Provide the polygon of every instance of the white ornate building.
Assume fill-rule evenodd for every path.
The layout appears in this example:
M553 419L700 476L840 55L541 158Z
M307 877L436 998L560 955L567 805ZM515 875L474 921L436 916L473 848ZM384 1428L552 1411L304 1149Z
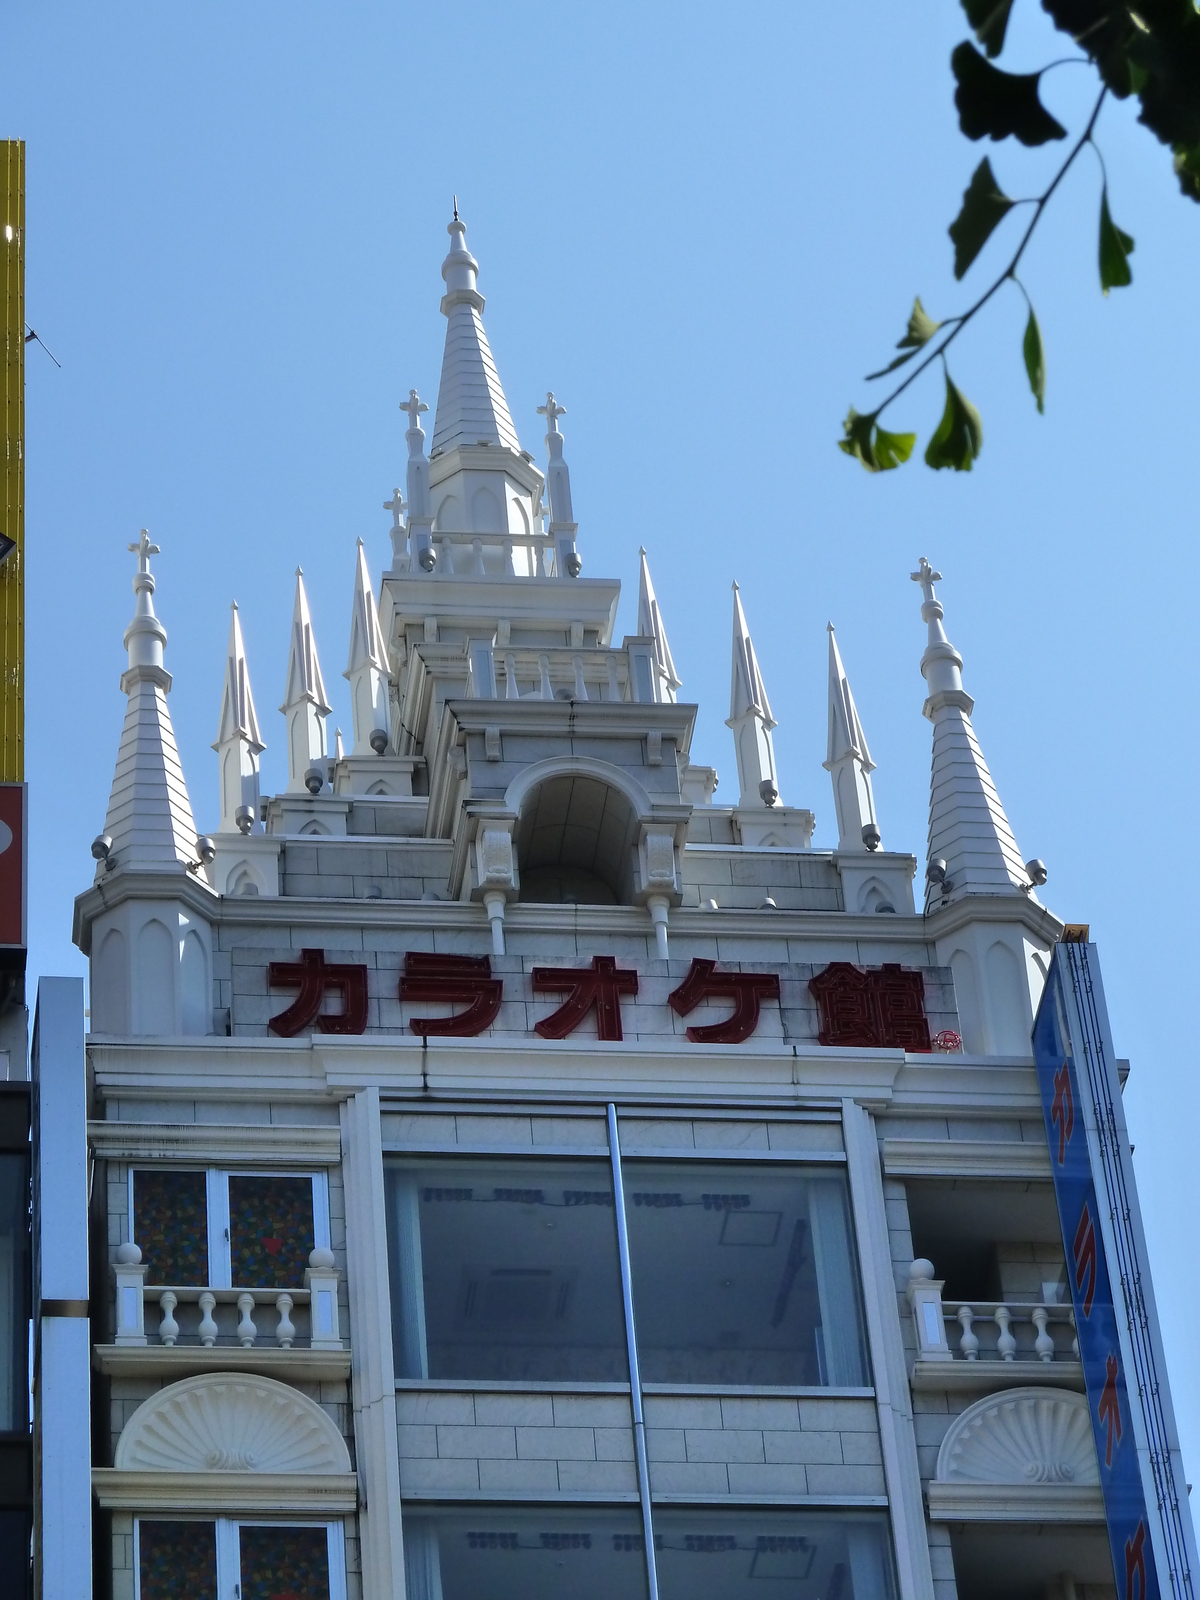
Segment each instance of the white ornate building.
M75 938L90 960L91 1427L78 1415L95 1498L95 1593L140 1600L335 1600L757 1600L1099 1599L1117 1594L1029 1031L1062 925L1038 900L1042 864L1023 861L981 751L929 563L917 570L933 759L928 854L895 850L874 804L867 739L831 628L828 754L838 848L812 849L813 813L778 793L772 709L735 591L730 716L737 783L728 804L691 748L694 722L643 551L636 636L614 638L619 586L572 503L558 401L545 397L546 473L522 446L484 332L477 268L456 213L442 273L448 333L428 455L419 394L409 394L407 486L391 495L393 561L375 589L361 544L349 551L351 732L336 742L302 574L298 573L282 723L260 722L235 606L220 698L216 772L189 789L173 733L148 534L138 543L121 742L92 885L77 900ZM261 795L258 758L271 738L286 738L287 788ZM92 1547L80 1505L69 1535Z

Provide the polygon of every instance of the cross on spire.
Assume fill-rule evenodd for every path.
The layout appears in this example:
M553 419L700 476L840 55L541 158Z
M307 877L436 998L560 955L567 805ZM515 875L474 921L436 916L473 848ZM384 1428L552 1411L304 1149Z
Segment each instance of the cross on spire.
M393 488L393 497L388 501L384 502L382 508L391 512L393 517L393 531L399 531L402 527L402 514L407 504L402 495L399 486Z
M138 554L138 569L140 575L149 575L149 556L160 553L160 547L151 542L148 530L142 528L138 543L130 543L127 548L130 552Z
M420 400L417 391L414 387L410 392L408 400L400 403L400 410L408 414L410 421L410 428L419 428L419 415L428 411L428 405Z
M546 404L537 408L537 414L546 416L549 433L558 433L557 418L566 414L566 408L558 404L552 391L547 391Z
M926 557L921 556L918 571L910 573L911 580L920 583L926 603L933 603L936 599L933 588L933 583L942 581L942 574L932 568Z

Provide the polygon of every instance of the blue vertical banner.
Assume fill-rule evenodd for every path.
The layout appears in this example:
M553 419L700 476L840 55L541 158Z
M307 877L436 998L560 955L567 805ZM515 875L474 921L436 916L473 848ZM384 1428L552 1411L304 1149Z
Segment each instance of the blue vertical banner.
M1141 1234L1119 1086L1094 948L1080 942L1057 945L1033 1029L1033 1048L1093 1433L1119 1600L1161 1600L1160 1558L1171 1597L1191 1596L1194 1537L1186 1504L1180 1509L1178 1490L1181 1470Z

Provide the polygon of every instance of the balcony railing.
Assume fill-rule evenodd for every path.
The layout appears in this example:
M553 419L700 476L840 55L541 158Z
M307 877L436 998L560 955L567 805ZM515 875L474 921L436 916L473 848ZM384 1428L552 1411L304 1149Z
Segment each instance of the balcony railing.
M1054 1302L943 1302L943 1282L935 1278L932 1262L919 1258L910 1265L907 1294L912 1311L920 1361L951 1361L1050 1362L1079 1359L1072 1307Z
M317 1247L310 1254L303 1287L280 1288L212 1287L146 1284L140 1248L129 1242L118 1247L115 1269L117 1321L116 1345L145 1346L151 1342L146 1331L147 1307L158 1309L157 1343L171 1349L181 1339L211 1349L221 1340L236 1342L244 1349L260 1348L269 1343L288 1350L299 1344L311 1350L342 1350L337 1289L339 1277L331 1251ZM263 1310L274 1311L274 1328L259 1330ZM303 1326L298 1330L292 1318L292 1310L301 1310ZM175 1312L186 1306L183 1327Z

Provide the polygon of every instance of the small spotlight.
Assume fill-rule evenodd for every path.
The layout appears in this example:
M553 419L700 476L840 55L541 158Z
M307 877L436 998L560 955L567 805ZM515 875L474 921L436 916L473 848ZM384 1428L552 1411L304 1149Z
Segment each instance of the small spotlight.
M935 858L928 863L926 871L926 880L931 884L943 884L946 877L947 867L946 861L941 858Z
M1033 858L1025 863L1025 870L1033 887L1041 887L1047 882L1048 872L1044 862L1038 858Z
M380 728L374 728L369 736L369 743L376 755L382 757L386 752L389 741L388 733Z
M437 564L437 552L432 544L424 544L418 552L418 563L424 572L431 573Z
M254 827L255 816L253 808L247 805L243 805L236 808L234 821L239 831L244 835L249 835Z
M324 769L317 764L313 764L306 771L304 777L305 786L313 796L318 795L325 786L326 776Z
M878 850L881 843L881 832L874 823L865 824L861 831L862 840L867 850L873 852Z
M211 865L216 855L216 848L212 836L202 835L197 838L196 845L200 860L206 865Z
M778 801L779 793L776 785L772 779L766 778L761 781L758 787L760 797L766 806L773 807Z
M577 578L582 570L582 559L577 551L572 550L568 555L565 562L567 574L572 578Z
M107 834L101 834L94 839L91 846L91 853L94 859L99 862L104 861L107 870L111 870L115 865L115 861L111 857L113 842L112 837Z

